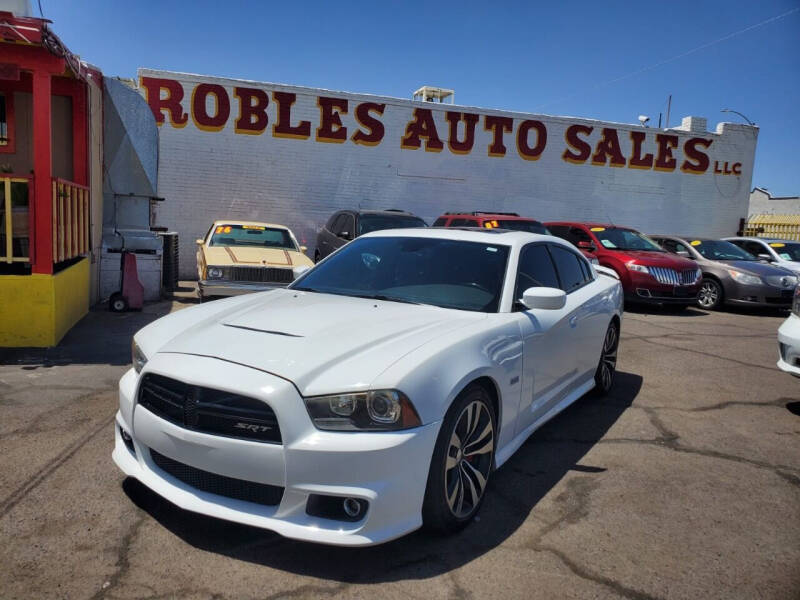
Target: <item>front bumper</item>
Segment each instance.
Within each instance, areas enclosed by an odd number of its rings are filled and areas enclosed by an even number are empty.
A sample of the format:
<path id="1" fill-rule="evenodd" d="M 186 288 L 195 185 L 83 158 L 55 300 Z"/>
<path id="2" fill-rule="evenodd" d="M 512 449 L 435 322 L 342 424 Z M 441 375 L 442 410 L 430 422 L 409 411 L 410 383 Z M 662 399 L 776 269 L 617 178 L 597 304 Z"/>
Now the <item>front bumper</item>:
<path id="1" fill-rule="evenodd" d="M 624 283 L 626 301 L 633 303 L 662 304 L 681 304 L 688 305 L 695 304 L 700 287 L 700 281 L 687 285 L 660 284 L 652 275 L 632 271 L 628 271 L 628 281 Z"/>
<path id="2" fill-rule="evenodd" d="M 791 314 L 778 329 L 779 357 L 777 365 L 780 369 L 800 378 L 800 319 L 797 315 Z"/>
<path id="3" fill-rule="evenodd" d="M 430 462 L 440 423 L 436 422 L 410 430 L 398 432 L 328 432 L 316 430 L 308 416 L 304 402 L 291 383 L 267 373 L 206 357 L 157 353 L 144 370 L 206 387 L 226 390 L 266 401 L 276 413 L 282 436 L 282 444 L 265 443 L 207 434 L 186 429 L 160 418 L 135 403 L 139 378 L 132 369 L 120 380 L 120 406 L 115 425 L 115 446 L 112 456 L 119 469 L 185 510 L 274 531 L 289 538 L 336 545 L 361 546 L 385 542 L 417 529 L 422 523 L 421 512 Z M 176 478 L 157 466 L 150 451 L 204 472 L 284 489 L 277 505 L 259 504 L 203 491 Z M 348 522 L 308 515 L 305 508 L 310 494 L 357 498 L 370 503 L 365 516 L 359 522 Z M 119 430 L 123 430 L 132 438 L 126 443 Z"/>
<path id="4" fill-rule="evenodd" d="M 790 307 L 793 299 L 794 287 L 787 289 L 782 289 L 767 284 L 749 285 L 741 284 L 735 281 L 731 281 L 725 287 L 725 302 L 736 305 L 783 307 Z"/>
<path id="5" fill-rule="evenodd" d="M 198 284 L 200 295 L 208 297 L 213 296 L 233 296 L 269 290 L 277 288 L 287 287 L 288 283 L 250 282 L 240 282 L 224 280 L 200 280 Z"/>

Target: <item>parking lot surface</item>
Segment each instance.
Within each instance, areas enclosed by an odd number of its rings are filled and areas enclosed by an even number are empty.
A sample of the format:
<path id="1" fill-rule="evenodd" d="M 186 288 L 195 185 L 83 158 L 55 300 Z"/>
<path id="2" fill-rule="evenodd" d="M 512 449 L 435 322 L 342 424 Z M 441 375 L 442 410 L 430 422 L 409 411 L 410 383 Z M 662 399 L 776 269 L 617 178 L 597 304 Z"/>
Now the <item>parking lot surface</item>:
<path id="1" fill-rule="evenodd" d="M 616 388 L 607 399 L 584 398 L 534 434 L 490 480 L 488 496 L 477 520 L 456 536 L 440 537 L 421 531 L 382 546 L 352 550 L 289 541 L 271 533 L 181 511 L 119 472 L 111 460 L 117 381 L 130 364 L 130 334 L 156 317 L 192 304 L 191 290 L 174 300 L 147 306 L 143 312 L 118 315 L 99 310 L 89 314 L 56 349 L 0 351 L 0 598 L 317 598 L 322 597 L 443 598 L 800 598 L 800 381 L 777 370 L 776 330 L 786 315 L 780 312 L 631 311 L 624 315 Z"/>

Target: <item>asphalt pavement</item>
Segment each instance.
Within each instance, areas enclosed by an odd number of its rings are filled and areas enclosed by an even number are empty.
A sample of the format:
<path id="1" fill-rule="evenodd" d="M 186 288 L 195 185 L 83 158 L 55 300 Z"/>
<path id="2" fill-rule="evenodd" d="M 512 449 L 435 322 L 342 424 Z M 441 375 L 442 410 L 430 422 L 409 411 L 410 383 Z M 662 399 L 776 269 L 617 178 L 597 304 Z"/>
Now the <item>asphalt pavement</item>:
<path id="1" fill-rule="evenodd" d="M 422 531 L 374 548 L 344 549 L 291 541 L 268 532 L 181 511 L 132 480 L 126 480 L 111 461 L 117 380 L 130 365 L 130 335 L 152 319 L 195 302 L 189 287 L 174 300 L 148 305 L 142 313 L 112 314 L 101 309 L 92 312 L 51 350 L 0 350 L 0 598 L 375 598 L 658 598 L 800 598 L 800 381 L 777 370 L 776 330 L 786 314 L 780 311 L 666 312 L 655 309 L 625 313 L 616 386 L 608 399 L 584 398 L 534 434 L 492 478 L 480 517 L 457 536 L 441 537 Z"/>

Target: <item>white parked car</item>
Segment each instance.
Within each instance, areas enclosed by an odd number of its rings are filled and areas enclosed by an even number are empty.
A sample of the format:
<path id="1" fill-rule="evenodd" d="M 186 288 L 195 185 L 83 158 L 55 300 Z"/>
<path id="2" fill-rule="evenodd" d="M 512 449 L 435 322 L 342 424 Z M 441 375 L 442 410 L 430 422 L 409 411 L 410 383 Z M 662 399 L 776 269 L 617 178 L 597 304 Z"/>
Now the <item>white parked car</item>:
<path id="1" fill-rule="evenodd" d="M 774 265 L 791 271 L 800 276 L 800 242 L 795 241 L 770 238 L 742 237 L 729 237 L 723 239 L 736 245 L 758 258 L 768 261 Z"/>
<path id="2" fill-rule="evenodd" d="M 778 330 L 779 354 L 779 359 L 777 365 L 780 369 L 793 375 L 800 378 L 800 285 L 795 290 L 791 313 Z"/>
<path id="3" fill-rule="evenodd" d="M 133 337 L 133 367 L 121 379 L 113 458 L 122 471 L 186 510 L 268 529 L 293 538 L 338 545 L 368 545 L 388 541 L 424 525 L 447 531 L 466 525 L 479 509 L 492 471 L 503 464 L 533 431 L 593 388 L 607 393 L 613 383 L 622 314 L 622 292 L 618 279 L 597 272 L 575 248 L 559 238 L 522 232 L 445 229 L 384 230 L 362 236 L 332 254 L 286 288 L 224 300 L 175 312 L 145 327 Z"/>

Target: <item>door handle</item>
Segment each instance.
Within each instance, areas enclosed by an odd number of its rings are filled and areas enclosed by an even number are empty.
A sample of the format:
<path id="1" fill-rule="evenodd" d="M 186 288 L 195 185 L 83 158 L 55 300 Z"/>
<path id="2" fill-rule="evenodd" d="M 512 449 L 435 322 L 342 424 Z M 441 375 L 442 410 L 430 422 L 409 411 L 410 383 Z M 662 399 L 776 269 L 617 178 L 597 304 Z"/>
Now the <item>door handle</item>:
<path id="1" fill-rule="evenodd" d="M 578 319 L 577 315 L 573 315 L 575 316 L 570 317 L 569 321 L 570 327 L 575 327 L 577 323 Z"/>

